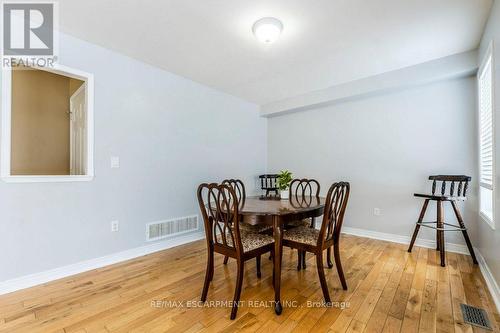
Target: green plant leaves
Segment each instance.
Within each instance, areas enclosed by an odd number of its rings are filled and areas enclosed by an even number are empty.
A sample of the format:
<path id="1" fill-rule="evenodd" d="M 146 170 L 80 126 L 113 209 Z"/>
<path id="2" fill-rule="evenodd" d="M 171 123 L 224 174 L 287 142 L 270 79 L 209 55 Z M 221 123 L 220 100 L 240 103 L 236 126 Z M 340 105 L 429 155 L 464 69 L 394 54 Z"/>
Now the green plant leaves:
<path id="1" fill-rule="evenodd" d="M 292 179 L 292 174 L 290 171 L 286 170 L 282 170 L 278 175 L 277 182 L 278 189 L 282 191 L 287 190 L 293 178 Z"/>

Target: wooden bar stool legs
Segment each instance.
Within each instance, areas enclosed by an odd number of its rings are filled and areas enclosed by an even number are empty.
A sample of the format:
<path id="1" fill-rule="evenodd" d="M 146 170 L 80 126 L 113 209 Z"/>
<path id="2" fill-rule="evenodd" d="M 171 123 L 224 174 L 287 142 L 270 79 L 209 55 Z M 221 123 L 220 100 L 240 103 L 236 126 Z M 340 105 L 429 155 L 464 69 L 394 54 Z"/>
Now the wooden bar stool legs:
<path id="1" fill-rule="evenodd" d="M 443 208 L 443 202 L 441 201 L 437 201 L 437 226 L 436 231 L 437 241 L 436 239 L 437 246 L 437 250 L 440 251 L 440 258 L 441 266 L 445 268 L 445 255 L 444 234 L 444 229 Z"/>
<path id="2" fill-rule="evenodd" d="M 462 232 L 467 246 L 471 256 L 474 264 L 478 264 L 473 247 L 464 224 L 462 217 L 455 202 L 452 201 L 451 203 L 459 224 L 462 229 Z"/>
<path id="3" fill-rule="evenodd" d="M 445 255 L 444 228 L 443 205 L 443 201 L 439 200 L 436 200 L 437 209 L 436 224 L 436 251 L 440 251 L 440 263 L 442 267 L 445 267 Z M 426 199 L 421 210 L 420 215 L 413 234 L 408 250 L 408 252 L 411 252 L 417 237 L 420 227 L 424 224 L 430 224 L 423 221 L 428 205 L 430 199 Z"/>
<path id="4" fill-rule="evenodd" d="M 469 237 L 462 217 L 455 201 L 450 201 L 457 219 L 459 226 L 455 226 L 445 223 L 444 220 L 443 200 L 436 200 L 437 208 L 437 214 L 436 227 L 429 227 L 436 229 L 436 250 L 440 252 L 440 263 L 442 267 L 445 267 L 446 262 L 445 253 L 445 240 L 444 231 L 462 231 L 466 243 L 474 264 L 478 264 L 471 241 Z M 422 222 L 430 199 L 426 199 L 424 203 L 417 223 L 407 252 L 411 252 L 417 237 L 419 230 L 422 225 L 426 226 L 434 222 Z M 445 225 L 456 228 L 445 229 Z"/>
<path id="5" fill-rule="evenodd" d="M 442 206 L 438 200 L 436 203 L 436 251 L 439 251 L 440 249 L 440 233 L 438 229 L 439 228 L 440 218 L 442 221 Z"/>
<path id="6" fill-rule="evenodd" d="M 408 252 L 411 252 L 417 237 L 419 229 L 420 229 L 420 224 L 418 223 L 422 223 L 424 218 L 425 214 L 429 201 L 429 199 L 426 199 L 424 202 L 417 224 L 416 224 L 414 232 L 408 249 Z"/>

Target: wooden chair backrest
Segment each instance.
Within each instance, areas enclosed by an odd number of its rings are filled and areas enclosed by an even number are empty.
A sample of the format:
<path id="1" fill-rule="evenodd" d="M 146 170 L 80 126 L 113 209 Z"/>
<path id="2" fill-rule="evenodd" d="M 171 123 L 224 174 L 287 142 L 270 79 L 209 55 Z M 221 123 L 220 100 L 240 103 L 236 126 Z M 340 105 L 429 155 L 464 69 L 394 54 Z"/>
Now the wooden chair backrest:
<path id="1" fill-rule="evenodd" d="M 244 184 L 241 180 L 237 179 L 226 179 L 221 183 L 224 184 L 231 186 L 235 192 L 238 202 L 238 206 L 240 210 L 243 206 L 244 206 L 246 197 L 246 193 Z"/>
<path id="2" fill-rule="evenodd" d="M 434 176 L 429 176 L 429 180 L 433 180 L 432 187 L 432 194 L 435 195 L 437 190 L 438 182 L 441 182 L 439 193 L 444 196 L 447 195 L 446 191 L 447 187 L 448 187 L 448 195 L 455 196 L 455 188 L 457 189 L 456 196 L 461 196 L 465 197 L 467 192 L 468 186 L 469 181 L 470 183 L 471 177 L 463 175 L 432 175 Z M 450 184 L 449 188 L 447 184 Z M 456 187 L 455 184 L 459 184 Z"/>
<path id="3" fill-rule="evenodd" d="M 234 190 L 230 185 L 213 183 L 211 184 L 204 183 L 198 186 L 197 196 L 200 208 L 203 217 L 207 241 L 210 246 L 215 244 L 226 247 L 237 252 L 239 254 L 243 254 L 243 249 L 241 241 L 241 236 L 239 226 L 239 202 L 236 194 Z M 219 239 L 216 235 L 220 235 Z"/>
<path id="4" fill-rule="evenodd" d="M 347 182 L 335 182 L 330 188 L 328 192 L 325 204 L 324 213 L 318 241 L 319 245 L 327 241 L 333 240 L 335 243 L 339 241 L 341 229 L 343 222 L 344 216 L 348 201 L 350 192 L 350 184 Z"/>

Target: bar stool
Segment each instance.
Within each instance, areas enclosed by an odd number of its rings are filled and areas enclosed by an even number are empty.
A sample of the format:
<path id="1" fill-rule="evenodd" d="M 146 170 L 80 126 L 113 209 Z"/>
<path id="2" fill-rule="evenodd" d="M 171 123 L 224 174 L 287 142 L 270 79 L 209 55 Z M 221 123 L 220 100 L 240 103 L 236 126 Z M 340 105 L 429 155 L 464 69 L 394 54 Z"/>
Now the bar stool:
<path id="1" fill-rule="evenodd" d="M 261 184 L 261 191 L 265 191 L 265 195 L 260 196 L 263 199 L 270 198 L 274 198 L 279 199 L 279 190 L 277 185 L 277 181 L 278 175 L 276 174 L 263 174 L 265 175 L 260 175 L 259 177 Z M 274 192 L 274 197 L 270 196 L 271 192 Z"/>
<path id="2" fill-rule="evenodd" d="M 429 180 L 433 180 L 432 187 L 432 194 L 424 194 L 414 193 L 415 197 L 425 198 L 425 200 L 407 252 L 411 252 L 421 226 L 434 229 L 436 230 L 436 241 L 437 245 L 436 250 L 440 251 L 440 256 L 441 266 L 445 268 L 445 249 L 444 232 L 453 231 L 462 231 L 464 237 L 471 256 L 473 260 L 474 264 L 478 264 L 468 233 L 461 215 L 456 203 L 458 201 L 465 201 L 468 184 L 472 177 L 461 175 L 437 175 L 433 176 L 429 176 Z M 443 202 L 450 201 L 459 225 L 450 224 L 444 222 L 443 211 Z M 437 202 L 437 221 L 427 222 L 422 222 L 428 205 L 430 200 Z M 441 189 L 440 193 L 436 194 L 437 182 L 441 182 Z M 447 181 L 450 185 L 448 195 L 446 193 Z M 455 195 L 455 184 L 458 183 L 457 195 Z"/>

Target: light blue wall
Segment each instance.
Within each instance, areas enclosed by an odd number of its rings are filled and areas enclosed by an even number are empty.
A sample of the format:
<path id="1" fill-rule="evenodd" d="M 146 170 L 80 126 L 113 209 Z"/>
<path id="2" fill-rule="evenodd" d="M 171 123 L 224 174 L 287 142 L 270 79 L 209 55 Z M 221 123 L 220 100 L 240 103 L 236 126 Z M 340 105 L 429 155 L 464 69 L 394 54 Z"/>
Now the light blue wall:
<path id="1" fill-rule="evenodd" d="M 266 120 L 259 117 L 257 106 L 132 59 L 66 35 L 60 35 L 60 64 L 93 73 L 95 78 L 95 178 L 92 182 L 76 183 L 17 184 L 0 182 L 0 281 L 50 269 L 145 245 L 145 225 L 149 222 L 199 213 L 195 193 L 197 185 L 204 181 L 216 181 L 228 177 L 241 177 L 252 192 L 255 184 L 254 178 L 266 169 Z M 121 169 L 110 169 L 110 155 L 120 156 Z M 111 220 L 120 220 L 120 232 L 110 233 Z"/>

